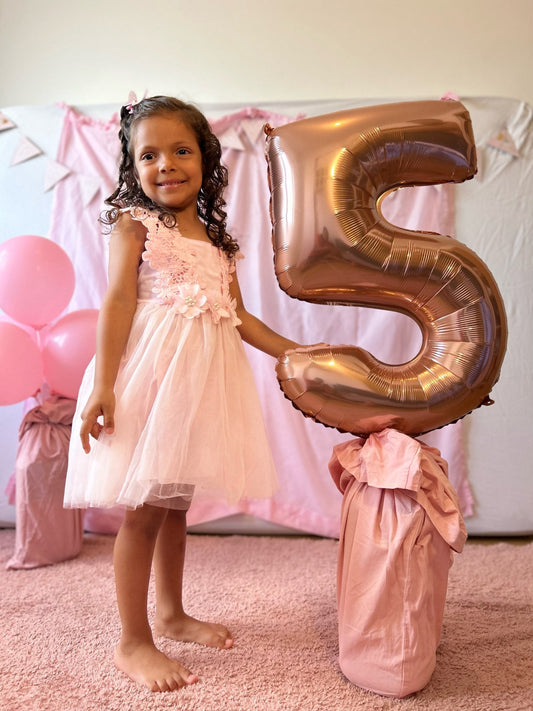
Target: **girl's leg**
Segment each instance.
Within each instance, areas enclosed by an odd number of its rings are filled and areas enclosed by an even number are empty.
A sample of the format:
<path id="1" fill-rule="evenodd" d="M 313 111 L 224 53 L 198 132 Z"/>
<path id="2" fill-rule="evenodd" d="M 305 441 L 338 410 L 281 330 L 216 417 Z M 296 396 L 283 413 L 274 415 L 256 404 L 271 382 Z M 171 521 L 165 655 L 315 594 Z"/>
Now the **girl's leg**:
<path id="1" fill-rule="evenodd" d="M 182 590 L 183 572 L 186 542 L 186 511 L 170 509 L 165 520 L 160 529 L 155 548 L 154 563 L 156 590 L 156 614 L 154 628 L 156 634 L 185 642 L 194 642 L 223 649 L 231 648 L 233 640 L 227 628 L 222 625 L 200 621 L 186 614 L 183 607 Z"/>
<path id="2" fill-rule="evenodd" d="M 175 690 L 198 679 L 177 662 L 168 658 L 155 647 L 147 615 L 147 601 L 151 567 L 156 539 L 167 513 L 165 509 L 147 505 L 132 511 L 127 511 L 122 525 L 117 536 L 114 549 L 114 562 L 118 608 L 122 627 L 121 639 L 115 650 L 115 663 L 118 668 L 136 681 L 155 691 Z"/>

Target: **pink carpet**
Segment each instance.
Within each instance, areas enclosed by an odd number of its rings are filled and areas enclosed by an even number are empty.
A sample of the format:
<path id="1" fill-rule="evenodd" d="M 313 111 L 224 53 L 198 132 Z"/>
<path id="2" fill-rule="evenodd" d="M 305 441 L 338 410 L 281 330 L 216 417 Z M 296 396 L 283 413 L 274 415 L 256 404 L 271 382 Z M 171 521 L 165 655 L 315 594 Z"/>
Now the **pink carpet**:
<path id="1" fill-rule="evenodd" d="M 99 535 L 87 536 L 80 556 L 72 561 L 34 570 L 7 571 L 4 567 L 14 548 L 14 530 L 0 531 L 0 584 L 4 633 L 0 637 L 0 711 L 156 711 L 167 709 L 186 711 L 357 711 L 364 709 L 454 711 L 531 711 L 533 707 L 533 540 L 490 542 L 470 541 L 451 569 L 442 640 L 431 684 L 419 693 L 403 700 L 381 698 L 348 683 L 338 669 L 335 595 L 337 542 L 332 539 L 189 535 L 185 593 L 191 613 L 228 624 L 236 639 L 235 649 L 225 652 L 161 640 L 161 648 L 180 659 L 202 678 L 200 683 L 178 692 L 157 695 L 134 685 L 112 667 L 111 656 L 118 632 L 111 558 L 113 538 Z"/>

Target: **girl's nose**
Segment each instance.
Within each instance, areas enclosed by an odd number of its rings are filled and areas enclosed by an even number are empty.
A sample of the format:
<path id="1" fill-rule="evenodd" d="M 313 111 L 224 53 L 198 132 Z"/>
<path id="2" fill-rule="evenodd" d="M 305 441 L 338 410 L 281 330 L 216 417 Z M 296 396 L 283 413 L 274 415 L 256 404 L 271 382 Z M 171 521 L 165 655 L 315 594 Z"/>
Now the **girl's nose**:
<path id="1" fill-rule="evenodd" d="M 160 170 L 163 172 L 167 172 L 175 169 L 174 161 L 172 156 L 162 156 L 160 163 Z"/>

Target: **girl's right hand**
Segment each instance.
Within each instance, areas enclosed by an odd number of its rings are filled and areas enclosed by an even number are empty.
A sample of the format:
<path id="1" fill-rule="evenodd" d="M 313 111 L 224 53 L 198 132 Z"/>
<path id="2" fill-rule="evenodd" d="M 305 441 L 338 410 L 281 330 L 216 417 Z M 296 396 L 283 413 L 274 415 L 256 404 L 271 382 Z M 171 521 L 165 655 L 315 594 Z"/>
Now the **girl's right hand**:
<path id="1" fill-rule="evenodd" d="M 81 414 L 82 422 L 80 430 L 80 437 L 83 449 L 86 453 L 90 453 L 90 445 L 89 436 L 98 439 L 101 432 L 103 431 L 107 434 L 113 434 L 114 429 L 115 393 L 111 390 L 102 392 L 93 391 L 87 402 L 87 403 Z M 103 424 L 97 420 L 100 416 L 103 420 Z"/>

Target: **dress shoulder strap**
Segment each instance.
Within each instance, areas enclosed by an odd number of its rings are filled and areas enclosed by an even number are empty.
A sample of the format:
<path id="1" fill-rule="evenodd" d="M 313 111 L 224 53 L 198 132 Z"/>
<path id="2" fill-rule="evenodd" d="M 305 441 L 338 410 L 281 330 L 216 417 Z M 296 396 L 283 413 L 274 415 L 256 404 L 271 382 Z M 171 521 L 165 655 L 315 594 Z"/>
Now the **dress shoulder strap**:
<path id="1" fill-rule="evenodd" d="M 155 212 L 149 210 L 138 206 L 123 208 L 122 212 L 128 212 L 133 219 L 141 222 L 147 229 L 150 234 L 156 232 L 165 225 L 163 224 Z"/>

